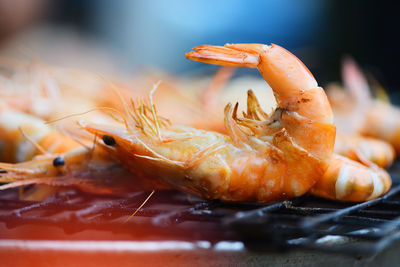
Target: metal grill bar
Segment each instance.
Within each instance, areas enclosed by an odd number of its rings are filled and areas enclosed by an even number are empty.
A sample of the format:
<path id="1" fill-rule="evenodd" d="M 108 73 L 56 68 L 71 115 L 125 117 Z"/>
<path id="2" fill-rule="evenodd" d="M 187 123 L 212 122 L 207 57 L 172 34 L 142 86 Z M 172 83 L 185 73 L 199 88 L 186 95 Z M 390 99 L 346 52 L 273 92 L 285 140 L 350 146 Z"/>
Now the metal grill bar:
<path id="1" fill-rule="evenodd" d="M 140 205 L 149 192 L 136 192 L 124 195 L 111 196 L 107 195 L 99 196 L 72 190 L 54 196 L 42 202 L 35 202 L 19 200 L 17 190 L 11 190 L 0 193 L 0 220 L 10 229 L 17 229 L 21 226 L 53 226 L 62 228 L 67 235 L 86 230 L 100 230 L 131 235 L 135 240 L 147 240 L 150 235 L 153 240 L 163 240 L 167 239 L 196 241 L 205 239 L 211 242 L 226 241 L 242 241 L 248 249 L 264 249 L 274 247 L 282 249 L 303 248 L 341 253 L 365 255 L 376 253 L 390 245 L 395 240 L 400 239 L 400 193 L 399 176 L 400 165 L 398 161 L 392 172 L 394 184 L 390 192 L 381 198 L 358 204 L 338 202 L 307 196 L 268 205 L 245 203 L 241 204 L 218 201 L 206 201 L 174 191 L 158 191 L 129 222 L 123 223 Z M 325 242 L 328 240 L 340 240 L 340 242 Z"/>

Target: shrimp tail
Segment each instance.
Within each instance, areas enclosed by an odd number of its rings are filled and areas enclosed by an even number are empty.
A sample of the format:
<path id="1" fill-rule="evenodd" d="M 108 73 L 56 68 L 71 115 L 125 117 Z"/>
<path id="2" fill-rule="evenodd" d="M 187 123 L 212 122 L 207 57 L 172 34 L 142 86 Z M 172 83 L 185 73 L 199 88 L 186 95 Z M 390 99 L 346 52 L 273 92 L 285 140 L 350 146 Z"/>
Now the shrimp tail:
<path id="1" fill-rule="evenodd" d="M 227 44 L 223 47 L 208 45 L 199 46 L 194 48 L 191 52 L 185 54 L 187 58 L 196 61 L 212 64 L 242 67 L 257 68 L 265 80 L 273 89 L 279 107 L 291 111 L 295 111 L 300 115 L 313 120 L 331 124 L 333 121 L 332 111 L 325 93 L 306 66 L 295 56 L 285 49 L 275 44 L 268 45 L 260 44 Z M 319 109 L 319 113 L 314 111 Z"/>
<path id="2" fill-rule="evenodd" d="M 214 64 L 227 66 L 242 67 L 257 68 L 259 61 L 259 56 L 249 51 L 242 51 L 225 47 L 221 47 L 210 45 L 203 45 L 192 48 L 194 51 L 186 53 L 185 56 L 189 59 L 196 61 L 210 64 Z"/>

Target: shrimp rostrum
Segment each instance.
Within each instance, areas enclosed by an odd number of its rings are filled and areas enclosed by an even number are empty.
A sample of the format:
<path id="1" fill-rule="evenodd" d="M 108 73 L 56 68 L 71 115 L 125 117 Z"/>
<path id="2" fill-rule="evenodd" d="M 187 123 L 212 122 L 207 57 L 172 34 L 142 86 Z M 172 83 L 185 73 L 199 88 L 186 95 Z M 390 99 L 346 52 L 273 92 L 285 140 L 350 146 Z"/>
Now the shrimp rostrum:
<path id="1" fill-rule="evenodd" d="M 241 119 L 236 114 L 237 106 L 227 105 L 225 109 L 225 125 L 228 135 L 185 127 L 163 125 L 159 120 L 151 100 L 149 105 L 140 104 L 126 110 L 126 127 L 113 128 L 87 123 L 83 128 L 104 140 L 110 154 L 119 159 L 122 164 L 134 173 L 139 173 L 148 179 L 177 189 L 213 199 L 217 198 L 232 201 L 247 201 L 266 202 L 292 198 L 306 193 L 318 180 L 326 170 L 333 151 L 335 135 L 335 128 L 332 124 L 332 113 L 326 96 L 306 67 L 293 55 L 277 45 L 232 45 L 228 48 L 214 48 L 218 57 L 210 58 L 197 56 L 196 52 L 189 53 L 186 57 L 201 61 L 257 68 L 273 89 L 278 103 L 278 108 L 270 115 L 261 110 L 255 97 L 249 92 L 247 111 Z"/>

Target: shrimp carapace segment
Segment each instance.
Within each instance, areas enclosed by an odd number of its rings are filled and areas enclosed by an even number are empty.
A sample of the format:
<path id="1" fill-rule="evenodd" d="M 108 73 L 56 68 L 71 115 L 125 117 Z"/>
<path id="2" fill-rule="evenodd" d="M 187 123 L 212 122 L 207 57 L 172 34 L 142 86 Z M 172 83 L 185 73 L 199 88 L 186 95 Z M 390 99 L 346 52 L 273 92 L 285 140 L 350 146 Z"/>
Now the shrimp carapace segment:
<path id="1" fill-rule="evenodd" d="M 329 165 L 328 169 L 317 183 L 310 191 L 312 194 L 326 198 L 337 200 L 359 202 L 365 201 L 379 197 L 386 193 L 390 189 L 392 181 L 389 174 L 383 169 L 374 166 L 368 167 L 347 158 L 334 154 Z"/>
<path id="2" fill-rule="evenodd" d="M 313 76 L 310 72 L 298 58 L 280 46 L 273 44 L 271 46 L 260 44 L 227 44 L 223 47 L 210 45 L 206 45 L 195 47 L 193 51 L 186 54 L 187 59 L 208 63 L 222 65 L 229 65 L 254 68 L 258 68 L 261 74 L 273 90 L 279 107 L 285 109 L 296 112 L 301 115 L 311 119 L 327 123 L 332 123 L 332 112 L 327 98 L 322 88 L 318 87 L 317 83 Z"/>

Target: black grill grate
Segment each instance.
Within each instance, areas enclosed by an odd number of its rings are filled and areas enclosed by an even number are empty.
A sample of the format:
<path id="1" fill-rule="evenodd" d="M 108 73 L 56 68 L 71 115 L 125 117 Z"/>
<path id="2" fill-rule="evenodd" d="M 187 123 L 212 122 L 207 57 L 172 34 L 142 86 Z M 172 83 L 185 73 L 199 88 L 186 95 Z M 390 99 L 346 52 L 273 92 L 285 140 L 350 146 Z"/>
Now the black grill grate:
<path id="1" fill-rule="evenodd" d="M 389 193 L 380 198 L 359 204 L 338 202 L 307 196 L 268 205 L 252 204 L 235 204 L 218 201 L 206 201 L 174 191 L 158 191 L 135 216 L 125 223 L 125 221 L 143 202 L 150 192 L 137 192 L 125 195 L 111 196 L 99 196 L 72 190 L 54 196 L 42 202 L 23 201 L 18 199 L 18 191 L 11 190 L 0 193 L 0 220 L 11 230 L 23 225 L 57 226 L 63 229 L 66 235 L 88 230 L 100 230 L 128 235 L 135 240 L 207 240 L 213 243 L 220 241 L 242 241 L 248 249 L 260 250 L 275 248 L 284 250 L 301 247 L 310 249 L 360 255 L 368 255 L 379 252 L 400 237 L 400 161 L 391 170 L 394 183 Z"/>

